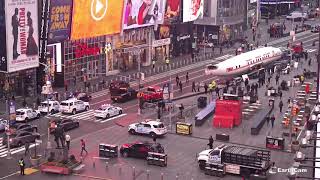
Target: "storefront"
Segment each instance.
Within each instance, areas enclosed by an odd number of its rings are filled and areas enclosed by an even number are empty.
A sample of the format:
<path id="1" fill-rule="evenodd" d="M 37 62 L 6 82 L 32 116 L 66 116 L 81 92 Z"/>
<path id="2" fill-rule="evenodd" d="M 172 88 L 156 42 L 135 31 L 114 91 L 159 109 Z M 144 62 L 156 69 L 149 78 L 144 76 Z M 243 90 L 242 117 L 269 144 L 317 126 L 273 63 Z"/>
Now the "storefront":
<path id="1" fill-rule="evenodd" d="M 171 34 L 172 38 L 171 39 L 171 46 L 170 51 L 172 56 L 175 57 L 180 56 L 186 54 L 190 54 L 192 51 L 192 41 L 193 37 L 192 24 L 190 23 L 183 23 L 185 24 L 180 24 L 172 25 L 172 29 Z"/>
<path id="2" fill-rule="evenodd" d="M 165 38 L 167 39 L 155 40 L 152 43 L 152 55 L 154 56 L 151 58 L 157 61 L 165 61 L 165 58 L 169 56 L 169 47 L 171 42 L 170 38 Z"/>

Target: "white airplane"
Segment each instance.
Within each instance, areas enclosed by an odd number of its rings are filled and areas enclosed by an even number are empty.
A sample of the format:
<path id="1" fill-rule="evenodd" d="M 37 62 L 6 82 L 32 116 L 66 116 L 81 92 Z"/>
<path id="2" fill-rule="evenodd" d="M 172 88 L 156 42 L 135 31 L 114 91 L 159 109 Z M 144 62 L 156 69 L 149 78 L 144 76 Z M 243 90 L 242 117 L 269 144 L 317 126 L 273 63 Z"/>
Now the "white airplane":
<path id="1" fill-rule="evenodd" d="M 223 76 L 238 75 L 246 73 L 256 69 L 260 69 L 260 68 L 278 60 L 281 59 L 284 54 L 284 52 L 282 49 L 273 47 L 263 47 L 256 49 L 233 57 L 217 64 L 211 64 L 206 66 L 205 73 L 206 75 Z"/>

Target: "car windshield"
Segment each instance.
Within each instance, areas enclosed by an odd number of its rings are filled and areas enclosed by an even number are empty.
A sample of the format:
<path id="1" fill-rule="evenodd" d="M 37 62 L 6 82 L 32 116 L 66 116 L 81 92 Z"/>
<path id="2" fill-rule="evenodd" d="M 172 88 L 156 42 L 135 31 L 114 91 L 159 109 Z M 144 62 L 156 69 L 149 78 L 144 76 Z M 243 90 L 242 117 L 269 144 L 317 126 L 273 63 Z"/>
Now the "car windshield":
<path id="1" fill-rule="evenodd" d="M 164 128 L 164 125 L 163 124 L 159 124 L 157 125 L 153 125 L 155 129 L 156 128 Z"/>
<path id="2" fill-rule="evenodd" d="M 20 111 L 16 111 L 16 115 L 24 115 L 25 113 L 26 112 Z"/>
<path id="3" fill-rule="evenodd" d="M 103 110 L 103 111 L 107 109 L 109 107 L 101 107 L 97 110 Z"/>
<path id="4" fill-rule="evenodd" d="M 62 102 L 60 105 L 63 106 L 69 106 L 69 103 Z"/>
<path id="5" fill-rule="evenodd" d="M 147 88 L 147 91 L 155 92 L 156 90 L 153 88 L 149 88 L 151 87 Z"/>
<path id="6" fill-rule="evenodd" d="M 47 102 L 43 102 L 39 105 L 44 106 L 48 106 L 48 104 Z M 52 105 L 50 104 L 49 104 L 50 107 Z"/>

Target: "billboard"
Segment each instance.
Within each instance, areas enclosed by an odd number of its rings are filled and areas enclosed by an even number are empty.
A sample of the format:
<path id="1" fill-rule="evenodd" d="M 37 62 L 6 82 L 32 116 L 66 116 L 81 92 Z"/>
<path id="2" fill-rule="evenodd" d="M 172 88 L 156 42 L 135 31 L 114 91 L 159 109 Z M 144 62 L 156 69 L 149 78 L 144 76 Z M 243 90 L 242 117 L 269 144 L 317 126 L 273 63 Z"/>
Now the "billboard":
<path id="1" fill-rule="evenodd" d="M 160 25 L 160 27 L 159 25 L 155 31 L 154 30 L 155 40 L 157 40 L 163 39 L 170 38 L 170 26 L 168 25 Z"/>
<path id="2" fill-rule="evenodd" d="M 73 3 L 72 27 L 71 32 L 71 39 L 75 40 L 76 39 L 80 39 L 90 37 L 94 37 L 111 34 L 120 33 L 122 21 L 122 16 L 123 10 L 124 0 L 74 0 Z"/>
<path id="3" fill-rule="evenodd" d="M 64 41 L 65 40 L 69 39 L 70 35 L 71 24 L 72 4 L 72 0 L 50 0 L 50 8 L 48 24 L 49 24 L 49 30 L 48 28 L 49 34 L 48 39 L 48 43 L 51 44 Z"/>
<path id="4" fill-rule="evenodd" d="M 179 21 L 180 20 L 181 4 L 180 0 L 167 0 L 167 3 L 165 13 L 164 23 L 167 24 L 175 23 Z"/>
<path id="5" fill-rule="evenodd" d="M 0 70 L 3 71 L 7 71 L 7 65 L 6 48 L 6 32 L 5 15 L 5 5 L 4 1 L 0 1 L 0 48 Z"/>
<path id="6" fill-rule="evenodd" d="M 187 22 L 194 21 L 199 18 L 202 18 L 203 16 L 204 8 L 204 4 L 203 0 L 183 0 L 183 22 Z"/>
<path id="7" fill-rule="evenodd" d="M 164 15 L 166 3 L 166 0 L 127 0 L 125 7 L 124 14 L 124 20 L 123 29 L 128 29 L 141 27 L 153 25 L 158 24 L 162 24 L 164 20 Z"/>
<path id="8" fill-rule="evenodd" d="M 39 50 L 38 46 L 39 42 L 38 24 L 38 5 L 36 0 L 5 0 L 6 10 L 6 30 L 7 60 L 7 72 L 13 72 L 31 68 L 38 67 L 39 65 Z"/>

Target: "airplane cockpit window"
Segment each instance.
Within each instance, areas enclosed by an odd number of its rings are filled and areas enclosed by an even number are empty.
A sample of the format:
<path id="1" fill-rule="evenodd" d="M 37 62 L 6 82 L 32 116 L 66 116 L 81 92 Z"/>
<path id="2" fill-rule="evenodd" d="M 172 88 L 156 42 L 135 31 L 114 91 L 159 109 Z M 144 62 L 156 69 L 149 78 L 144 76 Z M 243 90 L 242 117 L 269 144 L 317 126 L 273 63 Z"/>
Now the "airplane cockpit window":
<path id="1" fill-rule="evenodd" d="M 209 70 L 215 70 L 219 68 L 215 65 L 208 65 L 207 68 Z"/>

